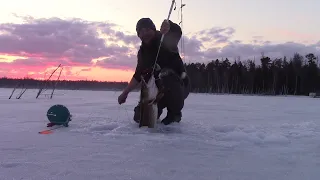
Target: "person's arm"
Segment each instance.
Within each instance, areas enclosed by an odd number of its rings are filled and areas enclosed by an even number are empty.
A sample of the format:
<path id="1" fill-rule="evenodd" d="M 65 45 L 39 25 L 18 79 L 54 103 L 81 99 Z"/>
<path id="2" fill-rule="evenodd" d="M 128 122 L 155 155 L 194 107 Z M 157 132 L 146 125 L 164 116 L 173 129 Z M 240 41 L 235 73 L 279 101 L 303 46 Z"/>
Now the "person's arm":
<path id="1" fill-rule="evenodd" d="M 138 58 L 137 63 L 137 65 L 134 73 L 133 76 L 130 81 L 126 88 L 124 89 L 123 93 L 128 94 L 134 89 L 138 86 L 137 85 L 141 82 L 141 77 L 142 67 L 140 55 L 140 50 L 138 51 L 137 60 Z"/>
<path id="2" fill-rule="evenodd" d="M 134 77 L 132 77 L 129 83 L 125 89 L 123 91 L 124 94 L 128 94 L 133 90 L 136 88 L 139 83 Z"/>
<path id="3" fill-rule="evenodd" d="M 178 44 L 182 36 L 182 31 L 181 27 L 177 24 L 169 20 L 170 25 L 170 29 L 168 33 L 165 35 L 164 40 L 164 41 L 166 45 L 169 44 L 170 49 L 177 52 L 177 54 L 175 55 L 179 56 L 178 51 Z M 179 77 L 183 79 L 187 76 L 183 62 L 180 58 L 173 58 L 175 59 L 173 63 L 176 65 L 174 65 L 178 71 L 178 74 L 181 76 Z"/>
<path id="4" fill-rule="evenodd" d="M 170 20 L 169 19 L 170 27 L 169 32 L 165 34 L 163 41 L 163 44 L 164 46 L 172 51 L 174 51 L 178 52 L 178 44 L 182 36 L 182 32 L 181 28 L 178 24 L 174 23 Z"/>
<path id="5" fill-rule="evenodd" d="M 179 54 L 178 53 L 174 56 L 178 56 L 171 59 L 172 67 L 173 68 L 175 69 L 177 74 L 178 74 L 181 79 L 184 79 L 187 75 L 185 67 L 183 62 L 182 59 L 181 59 Z"/>

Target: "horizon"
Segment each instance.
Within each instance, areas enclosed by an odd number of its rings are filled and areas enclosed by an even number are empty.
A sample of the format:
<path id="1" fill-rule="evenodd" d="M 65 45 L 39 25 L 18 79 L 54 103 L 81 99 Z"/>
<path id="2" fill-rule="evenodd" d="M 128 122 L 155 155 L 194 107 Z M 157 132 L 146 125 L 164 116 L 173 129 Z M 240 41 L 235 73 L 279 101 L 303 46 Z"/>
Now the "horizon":
<path id="1" fill-rule="evenodd" d="M 39 0 L 31 0 L 27 2 L 20 2 L 13 0 L 2 5 L 0 13 L 0 41 L 2 45 L 0 51 L 0 77 L 19 78 L 28 77 L 37 79 L 47 77 L 60 63 L 65 68 L 61 76 L 61 80 L 78 80 L 119 81 L 127 82 L 131 79 L 136 63 L 136 55 L 140 42 L 135 33 L 135 24 L 141 17 L 151 17 L 159 30 L 162 20 L 166 18 L 171 4 L 171 0 L 150 2 L 146 0 L 140 0 L 123 3 L 119 1 L 106 1 L 96 0 L 83 2 L 71 0 L 67 2 L 59 0 L 49 4 Z M 320 55 L 320 34 L 316 32 L 320 27 L 314 20 L 320 13 L 316 8 L 320 6 L 320 2 L 309 0 L 302 2 L 294 2 L 287 0 L 279 2 L 273 0 L 265 1 L 255 5 L 253 0 L 248 0 L 244 2 L 228 2 L 203 0 L 198 2 L 184 0 L 182 29 L 184 35 L 183 44 L 185 48 L 182 54 L 185 63 L 207 63 L 214 59 L 228 58 L 232 63 L 237 56 L 244 60 L 256 58 L 258 64 L 262 53 L 271 58 L 286 56 L 290 59 L 296 52 L 304 56 L 308 53 L 314 53 L 316 57 Z M 179 12 L 181 1 L 176 1 L 176 10 L 172 11 L 170 20 L 176 23 L 180 23 Z"/>

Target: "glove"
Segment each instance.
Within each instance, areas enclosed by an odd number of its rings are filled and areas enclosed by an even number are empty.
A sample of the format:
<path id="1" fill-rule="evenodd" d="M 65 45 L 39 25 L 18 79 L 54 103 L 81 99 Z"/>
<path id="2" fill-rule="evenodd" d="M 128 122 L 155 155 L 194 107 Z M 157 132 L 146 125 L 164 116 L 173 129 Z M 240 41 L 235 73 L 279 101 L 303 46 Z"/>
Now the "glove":
<path id="1" fill-rule="evenodd" d="M 182 72 L 180 77 L 182 78 L 180 79 L 185 79 L 187 77 L 187 73 L 186 72 Z"/>

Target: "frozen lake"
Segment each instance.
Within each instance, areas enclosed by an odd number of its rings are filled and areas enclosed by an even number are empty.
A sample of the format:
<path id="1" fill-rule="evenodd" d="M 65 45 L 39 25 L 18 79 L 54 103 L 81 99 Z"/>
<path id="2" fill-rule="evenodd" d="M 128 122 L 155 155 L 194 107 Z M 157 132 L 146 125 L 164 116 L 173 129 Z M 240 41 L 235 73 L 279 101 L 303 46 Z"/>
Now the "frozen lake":
<path id="1" fill-rule="evenodd" d="M 139 129 L 132 119 L 134 107 L 138 100 L 138 93 L 131 93 L 125 105 L 117 105 L 117 98 L 120 92 L 104 91 L 57 91 L 52 100 L 44 97 L 36 99 L 37 90 L 29 90 L 19 99 L 8 99 L 12 89 L 0 89 L 1 122 L 0 131 L 0 180 L 7 180 L 19 179 L 28 180 L 89 180 L 104 179 L 117 180 L 251 180 L 318 180 L 320 175 L 320 100 L 307 97 L 276 97 L 256 96 L 191 94 L 186 101 L 181 123 L 167 126 L 158 126 L 154 132 L 143 128 Z M 46 113 L 53 104 L 63 104 L 68 108 L 73 116 L 68 128 L 60 128 L 48 135 L 42 135 L 37 132 L 46 129 L 47 120 Z"/>

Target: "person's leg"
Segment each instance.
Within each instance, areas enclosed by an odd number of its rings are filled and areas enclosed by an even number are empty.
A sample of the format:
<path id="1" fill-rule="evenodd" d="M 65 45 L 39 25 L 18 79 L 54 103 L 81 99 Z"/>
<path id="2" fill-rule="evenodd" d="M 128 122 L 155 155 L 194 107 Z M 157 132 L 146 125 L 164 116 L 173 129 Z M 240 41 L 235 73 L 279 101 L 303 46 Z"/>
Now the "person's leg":
<path id="1" fill-rule="evenodd" d="M 167 105 L 166 100 L 167 102 L 165 95 L 166 94 L 164 91 L 164 94 L 159 100 L 157 103 L 158 111 L 158 119 L 159 119 L 163 112 L 163 109 L 167 107 Z"/>
<path id="2" fill-rule="evenodd" d="M 133 120 L 137 123 L 139 123 L 140 119 L 140 104 L 138 104 L 134 109 L 134 115 Z"/>
<path id="3" fill-rule="evenodd" d="M 188 75 L 186 78 L 182 80 L 183 84 L 183 88 L 184 100 L 189 96 L 191 84 L 190 83 L 190 79 Z"/>
<path id="4" fill-rule="evenodd" d="M 180 122 L 182 117 L 182 115 L 181 111 L 184 106 L 184 94 L 183 87 L 181 81 L 177 75 L 175 74 L 168 74 L 167 76 L 161 77 L 163 85 L 166 89 L 165 94 L 162 100 L 161 99 L 161 103 L 165 104 L 165 106 L 167 109 L 167 115 L 162 121 L 163 124 L 167 125 L 173 122 Z"/>

